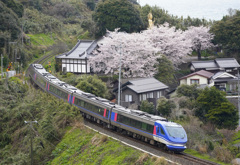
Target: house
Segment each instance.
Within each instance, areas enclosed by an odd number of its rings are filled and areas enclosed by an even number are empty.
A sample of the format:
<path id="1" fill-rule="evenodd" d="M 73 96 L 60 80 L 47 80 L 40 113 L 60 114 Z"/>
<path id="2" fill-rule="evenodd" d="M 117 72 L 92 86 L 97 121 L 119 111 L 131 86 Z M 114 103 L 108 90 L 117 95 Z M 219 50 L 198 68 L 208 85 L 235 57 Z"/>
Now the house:
<path id="1" fill-rule="evenodd" d="M 180 81 L 180 85 L 185 84 L 189 85 L 196 84 L 200 85 L 201 86 L 210 86 L 208 87 L 214 86 L 219 89 L 230 93 L 235 93 L 237 89 L 237 85 L 238 81 L 237 77 L 229 73 L 222 71 L 220 71 L 216 73 L 212 73 L 204 70 L 200 70 L 200 71 L 195 72 L 185 76 L 179 79 Z"/>
<path id="2" fill-rule="evenodd" d="M 212 77 L 215 74 L 204 70 L 200 70 L 200 71 L 195 72 L 185 76 L 179 79 L 180 81 L 180 85 L 184 84 L 191 85 L 196 83 L 197 84 L 202 85 L 206 84 L 210 84 L 210 81 Z"/>
<path id="3" fill-rule="evenodd" d="M 92 40 L 78 40 L 77 44 L 73 47 L 73 49 L 66 53 L 59 55 L 55 57 L 60 69 L 61 69 L 62 72 L 81 73 L 90 73 L 90 67 L 88 63 L 88 58 L 91 56 L 93 56 L 92 52 L 96 49 L 97 45 L 97 42 Z"/>
<path id="4" fill-rule="evenodd" d="M 121 85 L 121 93 L 120 104 L 125 107 L 133 107 L 138 108 L 143 100 L 148 100 L 149 102 L 153 102 L 156 108 L 157 102 L 157 98 L 158 100 L 161 96 L 165 96 L 166 98 L 168 91 L 169 87 L 161 82 L 154 78 L 137 78 L 139 79 L 134 79 L 126 81 L 126 82 Z M 118 98 L 118 88 L 116 88 L 112 91 L 117 94 L 116 95 Z"/>
<path id="5" fill-rule="evenodd" d="M 212 76 L 212 81 L 210 85 L 210 86 L 214 86 L 219 89 L 225 91 L 229 93 L 236 93 L 238 84 L 238 78 L 235 76 L 231 74 L 226 72 L 220 72 L 222 71 L 218 72 Z"/>
<path id="6" fill-rule="evenodd" d="M 220 71 L 229 73 L 233 75 L 237 75 L 237 71 L 240 67 L 240 66 L 236 59 L 234 58 L 216 58 L 215 60 L 203 61 L 192 61 L 191 64 L 190 68 L 192 72 L 196 72 L 201 70 L 205 70 L 214 73 L 216 73 Z"/>

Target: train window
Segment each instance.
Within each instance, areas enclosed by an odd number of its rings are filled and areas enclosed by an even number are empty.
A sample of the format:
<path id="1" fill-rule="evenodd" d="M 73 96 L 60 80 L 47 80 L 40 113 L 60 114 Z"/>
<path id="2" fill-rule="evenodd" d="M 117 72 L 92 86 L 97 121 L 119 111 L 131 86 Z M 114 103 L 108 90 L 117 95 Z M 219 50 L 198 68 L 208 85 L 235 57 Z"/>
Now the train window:
<path id="1" fill-rule="evenodd" d="M 142 122 L 138 121 L 136 121 L 136 126 L 137 128 L 141 128 L 142 126 Z"/>
<path id="2" fill-rule="evenodd" d="M 36 79 L 37 81 L 40 85 L 40 86 L 45 87 L 46 82 L 40 77 L 38 75 Z"/>
<path id="3" fill-rule="evenodd" d="M 108 119 L 109 111 L 109 110 L 106 110 L 106 116 Z"/>
<path id="4" fill-rule="evenodd" d="M 98 114 L 102 115 L 103 117 L 104 111 L 105 110 L 99 107 L 98 108 Z"/>
<path id="5" fill-rule="evenodd" d="M 80 106 L 85 107 L 85 102 L 80 100 Z"/>
<path id="6" fill-rule="evenodd" d="M 150 133 L 154 132 L 153 131 L 153 128 L 155 128 L 151 125 L 147 124 L 147 128 L 146 131 Z"/>
<path id="7" fill-rule="evenodd" d="M 122 123 L 125 124 L 130 125 L 130 118 L 126 117 L 122 115 L 119 115 L 118 113 L 117 121 Z"/>
<path id="8" fill-rule="evenodd" d="M 118 114 L 117 121 L 123 123 L 125 123 L 124 120 L 125 117 L 121 115 Z"/>
<path id="9" fill-rule="evenodd" d="M 85 102 L 77 98 L 75 98 L 75 104 L 82 107 L 86 107 L 84 106 Z"/>
<path id="10" fill-rule="evenodd" d="M 162 128 L 160 126 L 161 132 L 161 134 L 164 135 L 165 135 L 165 134 Z"/>
<path id="11" fill-rule="evenodd" d="M 157 133 L 158 135 L 159 133 L 159 131 L 160 127 L 156 127 Z"/>
<path id="12" fill-rule="evenodd" d="M 142 123 L 142 130 L 147 130 L 147 124 L 146 123 Z"/>
<path id="13" fill-rule="evenodd" d="M 142 124 L 142 123 L 136 120 L 132 119 L 130 121 L 131 126 L 133 126 L 137 128 L 141 128 Z"/>

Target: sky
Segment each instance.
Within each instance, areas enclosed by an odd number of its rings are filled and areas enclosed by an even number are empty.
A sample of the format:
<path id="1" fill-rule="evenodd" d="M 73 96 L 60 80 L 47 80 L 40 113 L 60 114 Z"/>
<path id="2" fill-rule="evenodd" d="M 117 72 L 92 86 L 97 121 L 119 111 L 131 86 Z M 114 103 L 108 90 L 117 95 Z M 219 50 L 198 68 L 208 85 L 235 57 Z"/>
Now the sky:
<path id="1" fill-rule="evenodd" d="M 208 20 L 210 19 L 213 20 L 221 20 L 223 16 L 228 14 L 228 10 L 229 8 L 236 9 L 240 10 L 240 0 L 137 0 L 140 5 L 143 6 L 147 4 L 151 6 L 157 5 L 159 7 L 164 9 L 168 11 L 169 14 L 173 14 L 175 16 L 181 17 L 182 15 L 185 19 L 188 16 L 195 18 L 200 18 L 200 19 L 204 18 Z"/>

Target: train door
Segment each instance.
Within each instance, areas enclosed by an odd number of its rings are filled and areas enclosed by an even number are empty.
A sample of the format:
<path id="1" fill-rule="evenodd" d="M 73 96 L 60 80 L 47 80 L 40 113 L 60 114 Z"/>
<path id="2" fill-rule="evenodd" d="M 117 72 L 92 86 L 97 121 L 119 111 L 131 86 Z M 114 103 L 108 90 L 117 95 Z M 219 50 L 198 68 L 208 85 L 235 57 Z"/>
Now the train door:
<path id="1" fill-rule="evenodd" d="M 155 140 L 165 144 L 167 139 L 166 133 L 163 128 L 161 124 L 156 122 L 155 121 L 154 128 L 154 134 L 153 132 L 154 136 L 153 135 L 154 139 Z"/>

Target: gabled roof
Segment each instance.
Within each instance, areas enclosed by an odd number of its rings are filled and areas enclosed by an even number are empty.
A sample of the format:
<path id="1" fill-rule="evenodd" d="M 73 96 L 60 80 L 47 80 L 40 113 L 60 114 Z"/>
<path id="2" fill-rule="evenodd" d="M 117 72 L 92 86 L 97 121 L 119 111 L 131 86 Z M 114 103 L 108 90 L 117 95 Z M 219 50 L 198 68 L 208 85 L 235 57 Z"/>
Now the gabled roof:
<path id="1" fill-rule="evenodd" d="M 232 75 L 233 74 L 230 74 L 226 72 L 218 72 L 211 78 L 214 79 L 220 78 L 223 79 L 229 78 L 233 79 L 237 79 L 237 77 Z"/>
<path id="2" fill-rule="evenodd" d="M 235 58 L 219 58 L 215 59 L 216 62 L 220 68 L 233 68 L 240 67 L 240 66 Z"/>
<path id="3" fill-rule="evenodd" d="M 240 67 L 240 66 L 235 58 L 216 58 L 215 60 L 203 61 L 192 61 L 192 66 L 196 69 L 203 69 L 203 68 L 211 70 L 211 69 L 228 68 L 236 68 Z"/>
<path id="4" fill-rule="evenodd" d="M 210 61 L 192 61 L 192 64 L 195 69 L 208 68 L 214 68 L 212 69 L 216 68 L 217 70 L 218 67 L 216 63 L 214 63 L 216 62 L 212 60 Z"/>
<path id="5" fill-rule="evenodd" d="M 97 42 L 93 40 L 78 40 L 78 42 L 73 48 L 73 49 L 66 53 L 64 53 L 60 55 L 56 56 L 56 58 L 69 59 L 84 59 L 92 55 L 92 51 L 97 47 Z"/>
<path id="6" fill-rule="evenodd" d="M 127 88 L 128 88 L 136 92 L 137 93 L 141 93 L 153 91 L 164 89 L 170 88 L 169 87 L 161 82 L 154 78 L 140 78 L 136 79 L 130 80 L 123 84 L 121 87 L 126 89 Z M 117 92 L 118 88 L 117 88 L 113 90 L 115 91 L 113 92 Z"/>
<path id="7" fill-rule="evenodd" d="M 185 79 L 189 77 L 191 77 L 197 75 L 204 77 L 209 79 L 210 78 L 215 74 L 212 73 L 204 70 L 200 70 L 200 71 L 192 73 L 181 78 L 180 79 L 180 80 Z"/>

